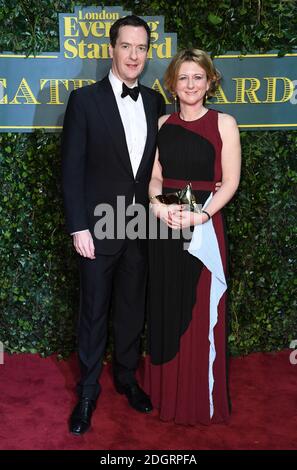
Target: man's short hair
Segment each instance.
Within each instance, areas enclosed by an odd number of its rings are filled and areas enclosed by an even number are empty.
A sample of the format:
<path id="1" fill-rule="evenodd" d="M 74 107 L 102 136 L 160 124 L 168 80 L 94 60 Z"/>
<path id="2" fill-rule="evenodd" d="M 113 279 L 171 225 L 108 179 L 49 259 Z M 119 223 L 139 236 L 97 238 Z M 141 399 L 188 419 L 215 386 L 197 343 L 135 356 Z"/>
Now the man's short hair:
<path id="1" fill-rule="evenodd" d="M 110 42 L 112 47 L 114 48 L 119 34 L 119 29 L 124 26 L 127 26 L 142 27 L 146 30 L 148 39 L 147 46 L 148 50 L 150 46 L 150 36 L 151 32 L 149 27 L 147 23 L 142 19 L 139 17 L 135 15 L 130 15 L 119 19 L 111 26 L 110 33 Z"/>

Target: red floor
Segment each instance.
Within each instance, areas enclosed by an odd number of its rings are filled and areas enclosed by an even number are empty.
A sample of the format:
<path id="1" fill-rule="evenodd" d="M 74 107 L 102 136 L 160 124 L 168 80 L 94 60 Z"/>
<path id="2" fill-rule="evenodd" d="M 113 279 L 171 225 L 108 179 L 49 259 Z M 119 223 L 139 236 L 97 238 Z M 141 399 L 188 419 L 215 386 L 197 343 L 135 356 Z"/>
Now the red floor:
<path id="1" fill-rule="evenodd" d="M 229 426 L 221 425 L 187 427 L 159 421 L 157 410 L 149 415 L 142 415 L 129 408 L 125 398 L 115 392 L 112 383 L 109 366 L 105 367 L 101 382 L 103 390 L 92 421 L 92 429 L 82 437 L 74 437 L 68 433 L 67 420 L 75 401 L 74 388 L 77 371 L 76 359 L 58 362 L 54 356 L 44 359 L 36 355 L 24 354 L 10 356 L 6 354 L 4 365 L 0 365 L 1 420 L 0 433 L 0 449 L 39 449 L 124 450 L 147 450 L 258 449 L 297 449 L 297 366 L 289 363 L 290 350 L 277 353 L 258 353 L 231 359 L 230 370 L 230 387 L 233 412 Z"/>

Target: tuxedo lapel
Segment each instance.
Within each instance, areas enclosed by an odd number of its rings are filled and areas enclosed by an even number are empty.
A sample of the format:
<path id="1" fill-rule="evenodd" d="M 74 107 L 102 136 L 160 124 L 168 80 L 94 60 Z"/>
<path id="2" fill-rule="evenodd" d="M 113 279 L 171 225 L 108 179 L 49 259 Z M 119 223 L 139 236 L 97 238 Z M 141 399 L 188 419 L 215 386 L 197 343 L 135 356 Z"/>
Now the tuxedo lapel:
<path id="1" fill-rule="evenodd" d="M 156 127 L 156 123 L 153 121 L 158 118 L 153 113 L 151 96 L 148 92 L 144 87 L 140 85 L 140 91 L 142 98 L 146 117 L 147 125 L 147 137 L 145 146 L 143 154 L 140 165 L 138 169 L 136 177 L 141 174 L 142 171 L 145 167 L 151 155 L 155 140 L 154 129 Z"/>
<path id="2" fill-rule="evenodd" d="M 98 83 L 96 98 L 95 97 L 98 110 L 108 129 L 113 144 L 120 161 L 124 166 L 130 176 L 134 178 L 126 140 L 125 133 L 115 97 L 110 83 L 108 77 L 105 77 L 102 81 Z"/>

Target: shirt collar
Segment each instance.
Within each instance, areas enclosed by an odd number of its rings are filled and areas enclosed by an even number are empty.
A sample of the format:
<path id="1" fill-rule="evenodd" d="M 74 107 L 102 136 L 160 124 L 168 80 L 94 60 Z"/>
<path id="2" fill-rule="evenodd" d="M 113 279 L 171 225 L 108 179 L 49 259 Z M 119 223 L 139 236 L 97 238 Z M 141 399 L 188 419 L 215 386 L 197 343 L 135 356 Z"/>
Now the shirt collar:
<path id="1" fill-rule="evenodd" d="M 123 82 L 117 77 L 113 74 L 112 70 L 110 69 L 108 77 L 114 92 L 118 94 L 121 94 L 122 92 L 122 86 Z M 137 79 L 131 87 L 132 88 L 138 85 L 138 82 Z"/>

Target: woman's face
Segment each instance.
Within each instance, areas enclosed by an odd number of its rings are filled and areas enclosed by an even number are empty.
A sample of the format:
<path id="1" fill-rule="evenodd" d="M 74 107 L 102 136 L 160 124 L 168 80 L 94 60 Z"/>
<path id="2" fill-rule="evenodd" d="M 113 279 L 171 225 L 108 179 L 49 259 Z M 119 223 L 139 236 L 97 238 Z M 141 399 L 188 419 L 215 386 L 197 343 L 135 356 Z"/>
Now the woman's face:
<path id="1" fill-rule="evenodd" d="M 195 105 L 203 100 L 206 93 L 209 88 L 210 82 L 207 78 L 205 70 L 194 61 L 187 61 L 182 63 L 178 72 L 176 86 L 175 91 L 179 99 L 181 104 Z"/>

